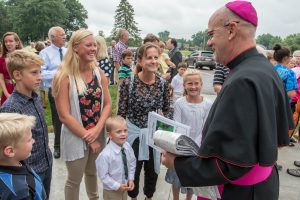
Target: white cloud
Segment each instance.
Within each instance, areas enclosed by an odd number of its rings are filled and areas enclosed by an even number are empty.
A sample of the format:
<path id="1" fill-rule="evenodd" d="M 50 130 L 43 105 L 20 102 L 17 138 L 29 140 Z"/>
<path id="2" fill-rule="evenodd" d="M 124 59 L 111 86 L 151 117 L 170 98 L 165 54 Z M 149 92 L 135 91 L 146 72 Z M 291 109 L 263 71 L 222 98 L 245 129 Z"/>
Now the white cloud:
<path id="1" fill-rule="evenodd" d="M 166 30 L 170 32 L 172 37 L 189 39 L 194 34 L 207 28 L 207 24 L 210 16 L 213 12 L 229 1 L 219 0 L 211 0 L 207 1 L 197 0 L 164 0 L 153 0 L 149 1 L 143 0 L 128 0 L 135 10 L 135 19 L 141 32 L 142 37 L 149 33 L 153 33 L 157 35 L 157 33 Z M 299 13 L 300 1 L 298 0 L 281 1 L 277 0 L 251 0 L 258 13 L 259 23 L 257 31 L 257 35 L 265 33 L 286 37 L 287 35 L 300 32 L 300 26 Z M 90 29 L 96 34 L 99 30 L 103 30 L 106 36 L 109 36 L 114 24 L 114 15 L 119 1 L 115 0 L 79 0 L 88 11 L 88 20 L 86 21 Z"/>

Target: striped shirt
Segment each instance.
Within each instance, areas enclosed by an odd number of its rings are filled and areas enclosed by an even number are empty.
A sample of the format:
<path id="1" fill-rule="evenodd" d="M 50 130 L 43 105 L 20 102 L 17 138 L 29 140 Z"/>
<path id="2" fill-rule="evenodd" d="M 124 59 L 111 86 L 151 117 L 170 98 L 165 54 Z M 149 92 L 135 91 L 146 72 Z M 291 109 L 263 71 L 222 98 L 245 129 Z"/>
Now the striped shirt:
<path id="1" fill-rule="evenodd" d="M 131 67 L 123 64 L 120 68 L 118 72 L 119 76 L 119 78 L 130 78 L 131 76 L 131 71 L 132 73 Z"/>
<path id="2" fill-rule="evenodd" d="M 214 75 L 213 84 L 213 85 L 217 84 L 219 85 L 223 85 L 229 73 L 229 68 L 225 67 L 224 65 L 218 64 L 217 64 Z"/>

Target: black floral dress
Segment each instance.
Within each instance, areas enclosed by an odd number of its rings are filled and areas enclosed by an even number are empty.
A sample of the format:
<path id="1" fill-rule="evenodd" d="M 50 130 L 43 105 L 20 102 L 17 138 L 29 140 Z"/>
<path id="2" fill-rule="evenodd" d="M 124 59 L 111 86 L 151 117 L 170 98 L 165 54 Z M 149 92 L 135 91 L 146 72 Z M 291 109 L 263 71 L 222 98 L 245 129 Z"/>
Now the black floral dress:
<path id="1" fill-rule="evenodd" d="M 172 118 L 172 108 L 170 108 L 169 86 L 168 82 L 164 80 L 158 76 L 155 77 L 155 82 L 149 85 L 144 83 L 139 78 L 136 74 L 133 79 L 125 79 L 120 86 L 120 94 L 118 108 L 118 114 L 125 118 L 129 119 L 131 123 L 135 124 L 138 128 L 146 128 L 148 119 L 148 113 L 152 111 L 161 112 L 163 113 L 165 117 Z M 129 91 L 131 87 L 131 93 Z"/>
<path id="2" fill-rule="evenodd" d="M 102 91 L 97 78 L 94 74 L 93 79 L 90 83 L 87 84 L 87 89 L 84 95 L 78 95 L 80 107 L 81 117 L 83 124 L 83 125 L 86 129 L 87 130 L 91 128 L 95 127 L 100 117 L 102 93 Z"/>

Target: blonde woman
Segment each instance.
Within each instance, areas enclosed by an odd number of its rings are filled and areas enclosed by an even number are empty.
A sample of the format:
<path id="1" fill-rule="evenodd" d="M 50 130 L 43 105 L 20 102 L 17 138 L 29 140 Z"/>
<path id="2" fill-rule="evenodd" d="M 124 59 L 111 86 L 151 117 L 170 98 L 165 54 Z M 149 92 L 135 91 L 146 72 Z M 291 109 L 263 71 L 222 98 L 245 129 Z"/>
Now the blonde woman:
<path id="1" fill-rule="evenodd" d="M 96 39 L 97 47 L 96 59 L 100 68 L 103 70 L 106 77 L 108 83 L 109 83 L 109 79 L 110 75 L 112 72 L 112 64 L 109 59 L 108 54 L 107 47 L 105 39 L 101 36 L 96 36 L 95 39 Z"/>
<path id="2" fill-rule="evenodd" d="M 53 81 L 53 92 L 59 117 L 62 123 L 61 142 L 61 157 L 66 163 L 68 173 L 68 177 L 65 186 L 65 200 L 78 200 L 80 184 L 84 173 L 87 194 L 90 199 L 99 199 L 97 180 L 95 161 L 100 151 L 103 147 L 105 143 L 104 128 L 104 123 L 110 114 L 112 106 L 106 79 L 103 71 L 98 68 L 95 60 L 96 48 L 96 42 L 92 32 L 84 29 L 73 33 L 69 43 L 67 52 L 59 70 L 56 75 Z"/>

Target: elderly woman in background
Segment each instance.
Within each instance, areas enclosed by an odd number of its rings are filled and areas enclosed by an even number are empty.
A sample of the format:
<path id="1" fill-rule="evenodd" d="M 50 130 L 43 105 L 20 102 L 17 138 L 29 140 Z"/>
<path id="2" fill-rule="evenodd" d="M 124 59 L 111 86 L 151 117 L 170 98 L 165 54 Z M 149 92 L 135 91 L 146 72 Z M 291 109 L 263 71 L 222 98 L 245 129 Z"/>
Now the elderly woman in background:
<path id="1" fill-rule="evenodd" d="M 104 71 L 105 76 L 107 80 L 107 83 L 109 83 L 109 79 L 112 72 L 112 64 L 109 59 L 106 42 L 104 38 L 100 36 L 96 36 L 95 39 L 97 44 L 97 48 L 96 59 L 100 68 Z"/>

